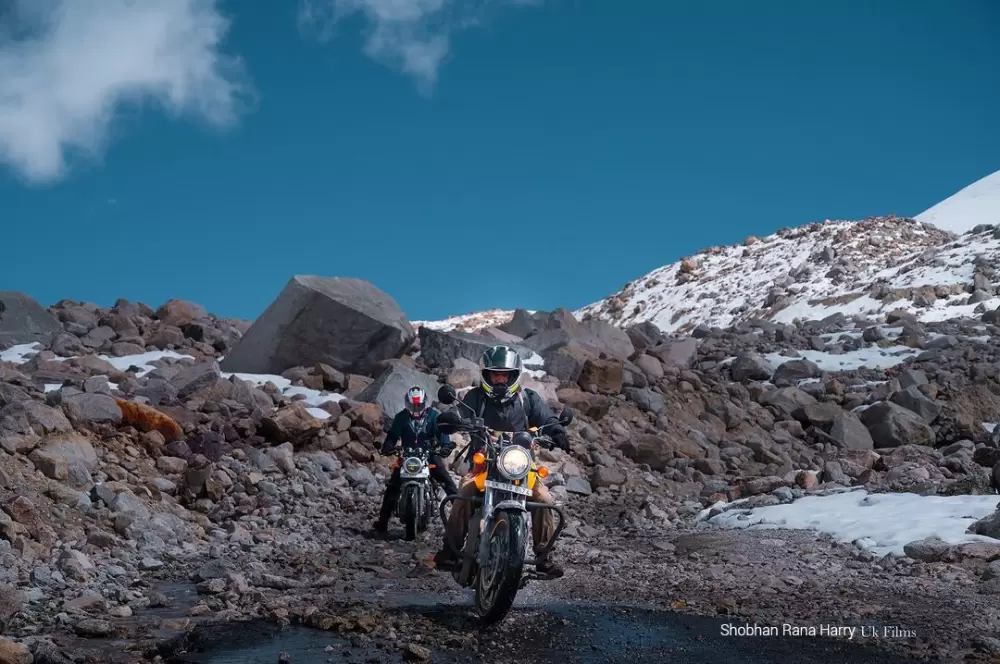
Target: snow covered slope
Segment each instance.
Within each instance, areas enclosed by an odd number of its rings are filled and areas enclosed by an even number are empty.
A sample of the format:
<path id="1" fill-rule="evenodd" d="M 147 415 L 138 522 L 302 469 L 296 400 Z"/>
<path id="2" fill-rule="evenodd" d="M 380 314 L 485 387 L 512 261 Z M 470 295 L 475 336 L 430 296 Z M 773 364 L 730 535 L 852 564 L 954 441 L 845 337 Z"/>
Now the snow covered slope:
<path id="1" fill-rule="evenodd" d="M 624 326 L 649 320 L 666 332 L 689 330 L 699 324 L 724 327 L 753 318 L 789 323 L 796 318 L 818 320 L 837 312 L 878 318 L 895 309 L 907 309 L 923 320 L 942 320 L 972 314 L 977 307 L 995 308 L 999 304 L 991 266 L 1000 265 L 1000 242 L 991 231 L 958 237 L 904 218 L 871 218 L 860 222 L 836 221 L 783 230 L 764 238 L 748 238 L 742 245 L 715 247 L 652 272 L 626 285 L 620 292 L 575 312 L 578 317 L 593 316 Z"/>
<path id="2" fill-rule="evenodd" d="M 765 238 L 749 237 L 740 245 L 710 248 L 632 281 L 619 292 L 574 312 L 577 318 L 595 317 L 623 326 L 650 320 L 665 332 L 684 332 L 700 324 L 725 327 L 753 318 L 789 323 L 796 318 L 818 320 L 838 312 L 880 319 L 893 309 L 905 309 L 925 321 L 953 319 L 1000 306 L 995 270 L 1000 268 L 1000 233 L 989 230 L 957 236 L 909 219 L 889 217 L 854 221 L 829 221 L 781 231 Z M 495 309 L 436 321 L 414 323 L 436 329 L 473 331 L 502 324 L 511 319 L 513 311 Z"/>
<path id="3" fill-rule="evenodd" d="M 1000 170 L 987 176 L 966 187 L 917 216 L 918 221 L 932 224 L 938 228 L 956 233 L 964 233 L 981 224 L 1000 224 Z"/>
<path id="4" fill-rule="evenodd" d="M 414 321 L 410 323 L 415 327 L 425 327 L 436 330 L 444 331 L 457 330 L 471 332 L 490 327 L 496 327 L 510 321 L 513 315 L 513 310 L 492 309 L 481 312 L 476 312 L 452 317 L 439 321 Z"/>

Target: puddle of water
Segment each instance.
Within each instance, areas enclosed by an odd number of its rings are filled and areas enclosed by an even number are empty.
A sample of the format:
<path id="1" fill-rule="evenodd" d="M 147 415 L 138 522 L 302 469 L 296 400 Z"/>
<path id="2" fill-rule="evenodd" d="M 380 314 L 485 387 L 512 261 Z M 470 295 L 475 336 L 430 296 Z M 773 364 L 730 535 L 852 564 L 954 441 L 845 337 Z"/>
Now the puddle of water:
<path id="1" fill-rule="evenodd" d="M 716 664 L 741 664 L 747 661 L 765 664 L 794 664 L 821 659 L 827 664 L 861 664 L 875 661 L 896 664 L 911 661 L 845 641 L 815 638 L 721 636 L 720 624 L 742 625 L 745 621 L 690 616 L 643 608 L 565 604 L 549 604 L 515 609 L 506 622 L 483 633 L 479 641 L 490 646 L 476 653 L 432 648 L 434 662 L 481 662 L 485 664 L 548 664 L 583 663 L 660 664 L 665 661 L 702 662 Z M 363 661 L 401 662 L 398 646 L 373 642 L 362 645 L 329 633 L 302 627 L 281 628 L 267 623 L 234 623 L 197 630 L 187 637 L 187 651 L 164 659 L 169 664 L 276 664 L 284 652 L 289 663 Z M 414 617 L 419 616 L 452 633 L 474 633 L 480 631 L 469 607 L 423 603 L 402 610 Z"/>
<path id="2" fill-rule="evenodd" d="M 163 658 L 166 664 L 277 664 L 280 660 L 292 664 L 345 661 L 345 655 L 351 648 L 351 643 L 328 632 L 297 626 L 282 628 L 272 623 L 260 621 L 221 624 L 192 631 L 184 641 L 186 650 L 175 652 Z"/>

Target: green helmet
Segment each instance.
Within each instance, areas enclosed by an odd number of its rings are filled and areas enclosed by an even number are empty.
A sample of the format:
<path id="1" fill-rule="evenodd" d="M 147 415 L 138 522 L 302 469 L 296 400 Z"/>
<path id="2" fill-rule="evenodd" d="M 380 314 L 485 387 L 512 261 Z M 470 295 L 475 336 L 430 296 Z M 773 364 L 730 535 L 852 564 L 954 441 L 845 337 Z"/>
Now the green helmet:
<path id="1" fill-rule="evenodd" d="M 520 379 L 523 368 L 522 360 L 517 352 L 513 348 L 502 345 L 496 345 L 485 351 L 480 361 L 481 386 L 487 397 L 500 403 L 506 402 L 515 396 L 520 388 Z"/>

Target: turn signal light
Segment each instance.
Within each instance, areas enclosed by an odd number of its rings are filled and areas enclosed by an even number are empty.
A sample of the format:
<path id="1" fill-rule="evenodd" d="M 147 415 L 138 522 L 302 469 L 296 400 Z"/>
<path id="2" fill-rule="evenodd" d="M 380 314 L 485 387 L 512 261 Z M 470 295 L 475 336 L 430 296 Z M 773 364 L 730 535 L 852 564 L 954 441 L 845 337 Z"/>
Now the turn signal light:
<path id="1" fill-rule="evenodd" d="M 549 471 L 548 471 L 547 467 L 541 466 L 543 467 L 538 467 L 537 471 L 536 471 L 538 476 L 544 479 L 545 478 L 549 475 Z"/>
<path id="2" fill-rule="evenodd" d="M 435 469 L 437 467 L 436 464 L 428 464 L 428 467 L 431 469 Z"/>
<path id="3" fill-rule="evenodd" d="M 481 465 L 485 463 L 486 459 L 483 453 L 479 452 L 476 452 L 473 457 L 473 460 L 476 465 Z"/>

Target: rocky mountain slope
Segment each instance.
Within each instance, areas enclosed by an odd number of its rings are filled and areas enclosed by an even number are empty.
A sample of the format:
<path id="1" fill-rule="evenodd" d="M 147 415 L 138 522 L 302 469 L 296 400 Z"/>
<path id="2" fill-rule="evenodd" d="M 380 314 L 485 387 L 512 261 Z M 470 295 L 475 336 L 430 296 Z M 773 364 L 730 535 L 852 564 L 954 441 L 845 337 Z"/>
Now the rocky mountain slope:
<path id="1" fill-rule="evenodd" d="M 782 231 L 762 238 L 749 237 L 739 245 L 709 248 L 629 282 L 618 292 L 573 313 L 579 319 L 594 317 L 623 327 L 649 321 L 665 332 L 688 332 L 698 325 L 721 328 L 756 319 L 785 323 L 798 319 L 819 320 L 834 313 L 857 314 L 883 321 L 887 312 L 904 309 L 923 321 L 938 321 L 970 315 L 998 305 L 995 268 L 1000 262 L 1000 236 L 983 226 L 957 236 L 907 218 L 874 218 L 861 221 L 826 222 Z M 416 323 L 439 329 L 477 330 L 502 323 L 514 316 L 512 311 L 493 310 L 431 322 Z"/>
<path id="2" fill-rule="evenodd" d="M 508 321 L 473 332 L 411 323 L 390 296 L 357 279 L 293 278 L 264 315 L 254 322 L 221 319 L 192 303 L 173 300 L 157 308 L 119 300 L 113 307 L 66 301 L 45 308 L 21 293 L 0 292 L 0 619 L 0 661 L 55 662 L 128 639 L 135 661 L 159 651 L 154 636 L 200 623 L 250 618 L 299 623 L 353 637 L 358 645 L 426 660 L 429 645 L 451 655 L 479 643 L 472 628 L 433 626 L 393 607 L 392 597 L 419 592 L 458 597 L 452 583 L 427 564 L 441 531 L 414 545 L 366 538 L 390 466 L 374 452 L 408 385 L 471 387 L 481 351 L 498 340 L 520 348 L 530 370 L 525 382 L 555 407 L 574 407 L 570 452 L 544 452 L 550 490 L 566 507 L 571 521 L 558 553 L 571 569 L 564 579 L 536 592 L 548 597 L 644 599 L 667 609 L 818 620 L 846 614 L 918 625 L 928 637 L 881 644 L 940 661 L 954 656 L 987 657 L 1000 650 L 1000 617 L 984 596 L 997 594 L 1000 519 L 990 515 L 972 525 L 981 542 L 915 541 L 904 559 L 877 559 L 862 546 L 834 544 L 803 533 L 782 535 L 777 549 L 749 531 L 714 538 L 705 514 L 779 504 L 846 488 L 939 495 L 990 494 L 1000 472 L 1000 312 L 994 304 L 994 227 L 955 239 L 903 219 L 812 226 L 702 256 L 676 289 L 698 280 L 746 307 L 741 313 L 708 304 L 706 319 L 675 320 L 672 336 L 648 321 L 621 326 L 595 316 L 581 320 L 568 311 L 514 312 Z M 781 254 L 819 267 L 782 282 L 765 257 Z M 850 603 L 876 587 L 897 589 L 900 599 L 865 609 Z M 765 275 L 747 287 L 731 279 L 733 260 L 751 260 Z M 932 586 L 943 605 L 983 606 L 960 616 L 912 599 Z M 871 279 L 871 288 L 850 299 L 840 293 L 849 277 Z M 762 319 L 756 297 L 763 293 L 773 320 Z M 886 241 L 907 251 L 885 259 Z M 824 596 L 802 606 L 803 592 Z M 650 582 L 614 585 L 616 577 Z M 928 279 L 951 279 L 928 290 Z M 670 583 L 648 577 L 658 569 Z"/>

